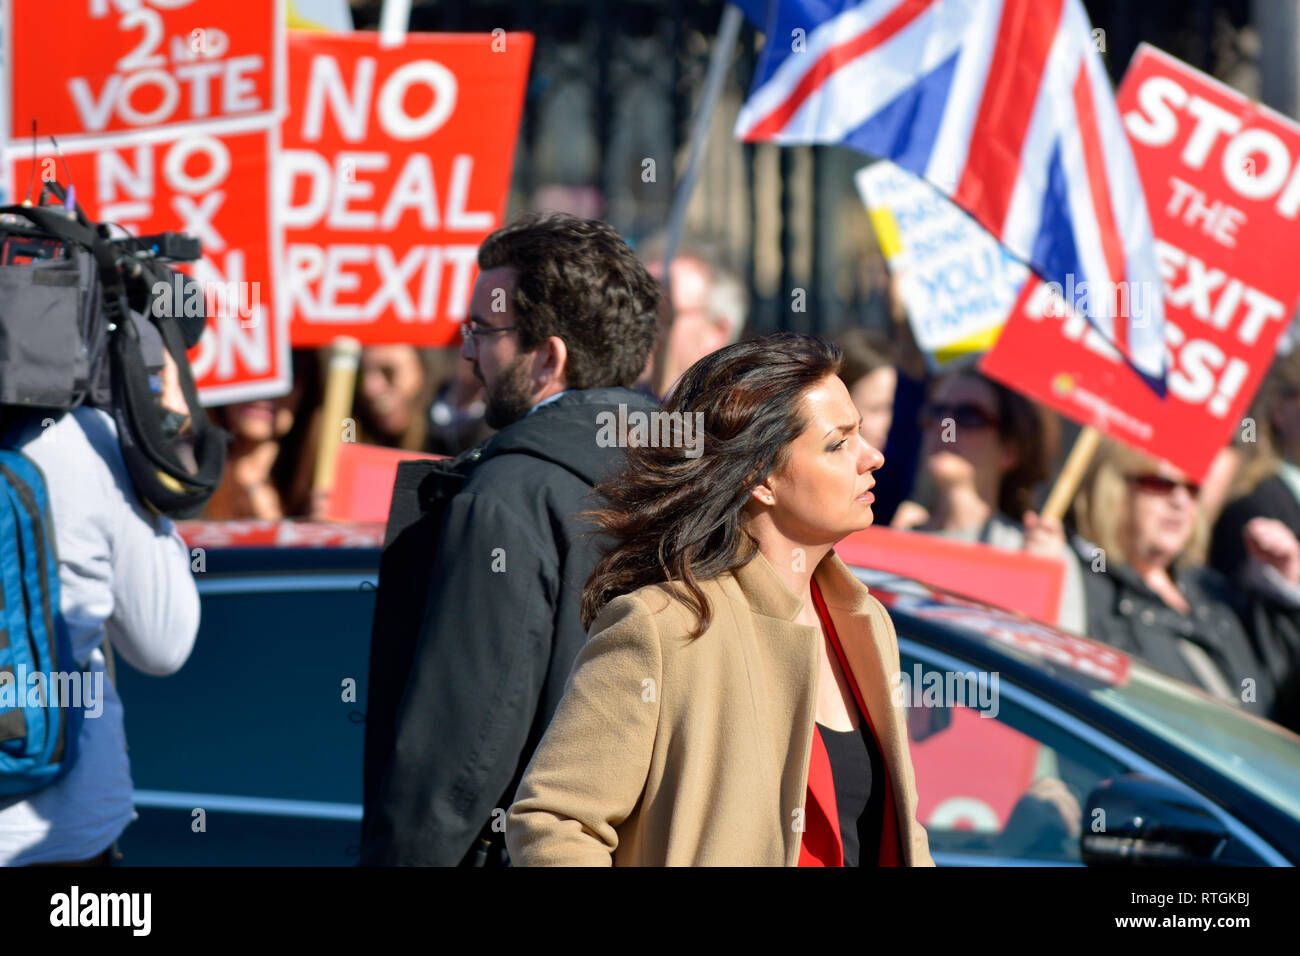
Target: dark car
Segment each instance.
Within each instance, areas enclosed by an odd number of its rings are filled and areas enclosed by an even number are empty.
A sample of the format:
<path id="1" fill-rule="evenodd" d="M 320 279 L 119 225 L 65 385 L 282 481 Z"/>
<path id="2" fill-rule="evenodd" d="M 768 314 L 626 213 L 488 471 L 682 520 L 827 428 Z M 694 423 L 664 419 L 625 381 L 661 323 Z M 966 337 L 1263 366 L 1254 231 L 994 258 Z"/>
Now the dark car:
<path id="1" fill-rule="evenodd" d="M 1111 648 L 951 594 L 863 568 L 857 571 L 889 610 L 898 632 L 903 674 L 894 687 L 907 706 L 921 817 L 939 865 L 1081 865 L 1085 863 L 1202 863 L 1291 866 L 1300 860 L 1300 739 L 1279 726 L 1248 716 Z M 177 675 L 160 680 L 119 668 L 139 817 L 120 840 L 124 864 L 273 864 L 352 865 L 358 861 L 364 700 L 371 619 L 382 528 L 284 523 L 187 524 L 202 601 L 202 626 L 193 656 Z"/>

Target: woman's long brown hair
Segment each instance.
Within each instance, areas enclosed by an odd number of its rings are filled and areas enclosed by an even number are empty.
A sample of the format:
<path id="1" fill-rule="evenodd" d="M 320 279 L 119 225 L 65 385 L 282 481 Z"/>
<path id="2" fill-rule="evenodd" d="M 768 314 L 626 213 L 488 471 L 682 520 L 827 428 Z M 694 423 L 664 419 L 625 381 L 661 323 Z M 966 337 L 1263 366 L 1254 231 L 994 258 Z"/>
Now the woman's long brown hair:
<path id="1" fill-rule="evenodd" d="M 588 628 L 608 601 L 642 587 L 660 583 L 679 585 L 677 592 L 697 617 L 696 638 L 708 628 L 713 612 L 699 584 L 751 561 L 758 545 L 744 527 L 742 511 L 753 489 L 769 475 L 785 466 L 789 445 L 807 426 L 804 393 L 839 371 L 841 356 L 837 346 L 811 335 L 787 333 L 730 345 L 703 358 L 685 372 L 661 411 L 672 414 L 676 440 L 665 446 L 628 447 L 626 470 L 596 487 L 608 507 L 586 514 L 611 546 L 597 564 L 584 589 L 581 609 L 583 625 Z M 689 443 L 684 418 L 704 425 Z"/>

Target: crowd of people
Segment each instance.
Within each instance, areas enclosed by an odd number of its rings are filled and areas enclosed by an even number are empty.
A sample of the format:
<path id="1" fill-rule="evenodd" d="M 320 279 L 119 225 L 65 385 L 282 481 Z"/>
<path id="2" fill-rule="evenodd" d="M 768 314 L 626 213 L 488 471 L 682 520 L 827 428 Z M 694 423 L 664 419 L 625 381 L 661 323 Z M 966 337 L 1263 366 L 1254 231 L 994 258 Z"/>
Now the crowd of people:
<path id="1" fill-rule="evenodd" d="M 1300 728 L 1295 675 L 1300 629 L 1300 349 L 1278 358 L 1241 433 L 1220 455 L 1203 483 L 1192 483 L 1171 464 L 1106 441 L 1063 523 L 1035 512 L 1063 458 L 1062 421 L 1050 410 L 983 376 L 969 363 L 934 375 L 912 339 L 904 316 L 896 308 L 893 327 L 881 332 L 848 325 L 830 336 L 844 356 L 840 376 L 863 420 L 862 435 L 887 461 L 876 477 L 874 516 L 878 524 L 1057 558 L 1066 567 L 1058 626 L 1136 653 L 1165 672 L 1239 704 L 1244 680 L 1252 690 L 1244 704 Z M 220 406 L 209 412 L 231 435 L 225 480 L 203 514 L 207 518 L 325 518 L 327 497 L 311 488 L 322 395 L 323 352 L 294 350 L 294 391 L 282 398 Z M 453 457 L 490 437 L 482 383 L 462 347 L 434 349 L 391 344 L 363 348 L 354 401 L 357 441 Z M 670 290 L 658 317 L 665 347 L 652 351 L 633 388 L 660 399 L 696 361 L 743 337 L 747 307 L 745 285 L 709 245 L 687 243 L 673 260 Z M 655 238 L 637 249 L 650 274 L 662 282 L 663 241 Z"/>
<path id="2" fill-rule="evenodd" d="M 1043 556 L 1064 568 L 1057 626 L 1117 647 L 1233 706 L 1300 730 L 1300 348 L 1279 356 L 1243 426 L 1199 484 L 1170 463 L 1105 440 L 1063 521 L 1038 512 L 1065 454 L 1070 423 L 963 362 L 936 372 L 917 348 L 899 308 L 883 332 L 848 325 L 830 336 L 745 337 L 746 287 L 707 246 L 685 245 L 664 277 L 661 242 L 632 251 L 605 224 L 556 215 L 526 217 L 488 238 L 460 349 L 375 346 L 362 351 L 353 413 L 359 441 L 443 456 L 420 491 L 419 547 L 385 557 L 372 639 L 362 857 L 368 863 L 748 862 L 823 865 L 930 862 L 924 831 L 915 822 L 915 791 L 903 720 L 872 725 L 867 702 L 887 692 L 854 649 L 894 635 L 889 619 L 833 554 L 834 542 L 869 523 Z M 227 478 L 207 517 L 324 517 L 328 500 L 310 482 L 320 415 L 322 356 L 295 352 L 295 390 L 287 397 L 214 410 L 232 436 Z M 598 417 L 621 407 L 705 420 L 703 455 L 592 442 Z M 755 650 L 775 615 L 824 635 L 811 659 L 767 659 Z M 779 829 L 753 836 L 753 805 L 784 806 L 805 781 L 812 824 L 793 844 Z M 768 758 L 735 750 L 735 722 L 797 729 L 813 742 Z M 758 679 L 770 682 L 758 711 L 732 693 Z M 812 726 L 803 727 L 795 702 L 817 687 Z M 684 703 L 702 693 L 721 702 L 707 719 Z M 580 529 L 589 517 L 606 532 L 604 553 Z M 462 556 L 493 554 L 490 573 Z M 489 299 L 509 289 L 506 313 Z"/>

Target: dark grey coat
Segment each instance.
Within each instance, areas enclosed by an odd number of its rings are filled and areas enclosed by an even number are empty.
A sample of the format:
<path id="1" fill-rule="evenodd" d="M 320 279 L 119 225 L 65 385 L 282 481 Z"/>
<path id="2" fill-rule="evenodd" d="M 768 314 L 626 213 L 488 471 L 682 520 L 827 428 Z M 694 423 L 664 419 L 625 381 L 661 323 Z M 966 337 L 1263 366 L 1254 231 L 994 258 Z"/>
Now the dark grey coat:
<path id="1" fill-rule="evenodd" d="M 581 591 L 597 560 L 599 543 L 577 514 L 598 504 L 590 493 L 594 483 L 617 472 L 624 464 L 624 450 L 598 443 L 598 415 L 619 409 L 650 411 L 655 407 L 641 392 L 612 388 L 567 392 L 453 462 L 422 464 L 426 473 L 413 498 L 402 505 L 400 475 L 380 577 L 367 708 L 362 864 L 452 865 L 501 859 L 504 845 L 504 817 L 519 780 L 560 699 L 574 658 L 587 637 L 579 615 Z M 421 513 L 404 530 L 400 509 Z"/>
<path id="2" fill-rule="evenodd" d="M 1170 607 L 1126 565 L 1113 565 L 1103 572 L 1090 571 L 1084 575 L 1088 601 L 1089 637 L 1141 657 L 1162 673 L 1206 690 L 1210 689 L 1178 647 L 1183 639 L 1205 652 L 1237 699 L 1241 697 L 1244 679 L 1253 680 L 1255 702 L 1242 702 L 1246 710 L 1266 718 L 1271 713 L 1275 695 L 1274 679 L 1262 658 L 1248 623 L 1252 617 L 1250 604 L 1219 574 L 1206 566 L 1173 570 L 1173 580 L 1191 607 L 1187 616 Z"/>

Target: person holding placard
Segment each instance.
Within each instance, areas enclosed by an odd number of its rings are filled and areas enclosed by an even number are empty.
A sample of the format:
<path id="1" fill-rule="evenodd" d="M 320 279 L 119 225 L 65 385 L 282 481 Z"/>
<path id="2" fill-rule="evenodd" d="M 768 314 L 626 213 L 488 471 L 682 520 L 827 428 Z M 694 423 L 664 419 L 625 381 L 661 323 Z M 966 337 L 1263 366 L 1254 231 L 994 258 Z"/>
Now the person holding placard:
<path id="1" fill-rule="evenodd" d="M 1160 671 L 1261 716 L 1273 716 L 1278 694 L 1277 680 L 1265 661 L 1274 638 L 1257 612 L 1257 604 L 1212 568 L 1196 564 L 1197 542 L 1207 534 L 1198 503 L 1199 486 L 1173 465 L 1112 441 L 1104 442 L 1089 478 L 1074 505 L 1079 531 L 1086 543 L 1079 545 L 1091 568 L 1085 576 L 1092 637 L 1139 656 Z M 1291 535 L 1291 552 L 1297 567 L 1287 570 L 1285 557 L 1276 564 L 1279 571 L 1294 574 L 1300 584 L 1300 543 Z"/>
<path id="2" fill-rule="evenodd" d="M 1067 543 L 1061 521 L 1039 517 L 1032 509 L 1034 489 L 1047 478 L 1057 439 L 1055 421 L 1027 399 L 969 368 L 938 378 L 921 413 L 922 447 L 920 478 L 929 485 L 929 511 L 914 530 L 1062 560 L 1066 574 L 1056 624 L 1074 633 L 1088 634 L 1082 569 Z"/>

